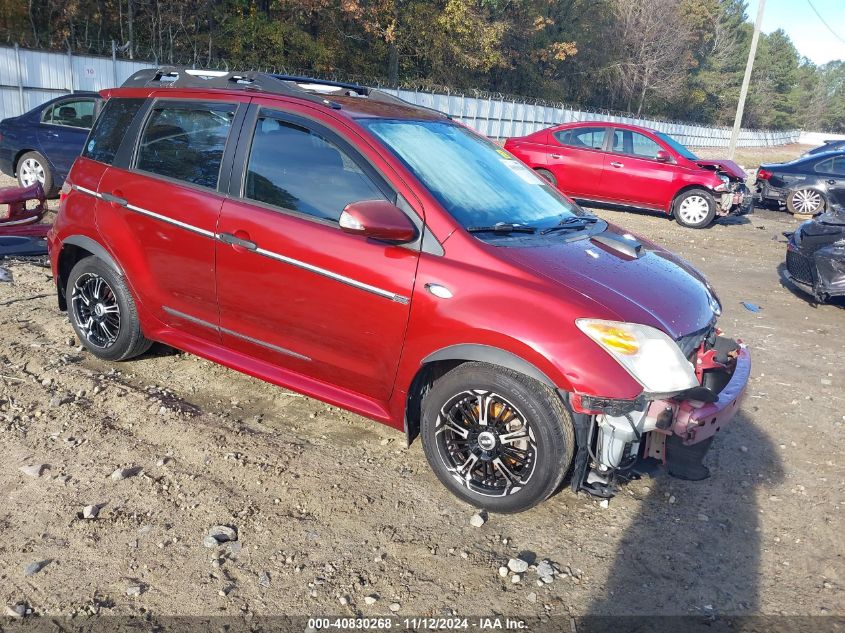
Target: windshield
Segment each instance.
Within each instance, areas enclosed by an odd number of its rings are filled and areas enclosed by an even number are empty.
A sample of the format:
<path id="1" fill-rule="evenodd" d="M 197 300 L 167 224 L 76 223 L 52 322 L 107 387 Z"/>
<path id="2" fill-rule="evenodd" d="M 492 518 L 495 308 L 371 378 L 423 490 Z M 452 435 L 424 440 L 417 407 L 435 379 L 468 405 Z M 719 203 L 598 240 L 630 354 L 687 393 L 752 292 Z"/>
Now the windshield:
<path id="1" fill-rule="evenodd" d="M 370 119 L 359 121 L 385 144 L 414 174 L 452 216 L 464 227 L 492 226 L 500 223 L 540 227 L 554 225 L 569 217 L 583 214 L 577 206 L 559 194 L 543 179 L 506 151 L 484 138 L 459 125 L 446 121 L 426 121 Z"/>
<path id="2" fill-rule="evenodd" d="M 697 156 L 682 144 L 667 134 L 660 132 L 656 132 L 656 135 L 671 147 L 680 155 L 690 160 L 698 160 Z"/>

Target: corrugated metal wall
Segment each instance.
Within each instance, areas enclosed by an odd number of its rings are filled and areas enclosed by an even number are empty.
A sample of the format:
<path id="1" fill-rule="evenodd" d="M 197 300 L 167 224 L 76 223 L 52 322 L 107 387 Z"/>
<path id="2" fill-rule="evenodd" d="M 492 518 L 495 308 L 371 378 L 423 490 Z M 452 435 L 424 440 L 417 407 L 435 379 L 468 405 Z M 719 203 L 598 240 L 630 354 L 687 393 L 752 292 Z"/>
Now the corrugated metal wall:
<path id="1" fill-rule="evenodd" d="M 667 133 L 689 147 L 727 147 L 730 141 L 731 129 L 619 116 L 510 101 L 441 94 L 436 94 L 398 89 L 384 89 L 389 92 L 411 102 L 445 112 L 483 134 L 495 138 L 503 138 L 526 135 L 548 126 L 575 121 L 594 121 L 628 123 L 638 125 Z M 774 131 L 741 129 L 738 146 L 761 146 L 780 145 L 798 142 L 800 130 Z"/>
<path id="2" fill-rule="evenodd" d="M 431 93 L 398 89 L 384 89 L 410 102 L 443 111 L 483 134 L 495 138 L 525 135 L 551 125 L 574 121 L 597 121 L 633 123 L 668 133 L 689 147 L 728 147 L 731 129 L 625 117 L 507 100 Z M 87 90 L 97 91 L 119 85 L 135 71 L 153 66 L 151 62 L 126 60 L 0 47 L 0 119 L 18 115 L 52 98 L 72 91 Z M 756 146 L 779 145 L 798 142 L 800 131 L 767 131 L 742 129 L 739 140 L 739 146 Z"/>

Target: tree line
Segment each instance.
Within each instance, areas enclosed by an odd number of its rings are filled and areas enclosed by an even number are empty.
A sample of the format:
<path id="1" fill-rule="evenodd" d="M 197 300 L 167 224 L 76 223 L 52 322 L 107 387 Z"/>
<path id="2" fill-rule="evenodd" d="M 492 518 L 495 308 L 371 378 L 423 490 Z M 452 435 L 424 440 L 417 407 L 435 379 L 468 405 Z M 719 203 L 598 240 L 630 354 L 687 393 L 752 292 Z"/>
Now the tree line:
<path id="1" fill-rule="evenodd" d="M 343 75 L 369 82 L 466 91 L 477 90 L 569 103 L 583 108 L 619 110 L 645 115 L 718 125 L 731 125 L 753 30 L 747 19 L 745 0 L 181 0 L 24 0 L 3 2 L 0 11 L 0 38 L 7 43 L 79 53 L 111 54 L 113 41 L 122 57 L 201 67 L 261 68 Z M 781 30 L 761 35 L 743 126 L 778 129 L 800 128 L 845 133 L 845 63 L 840 60 L 818 66 L 801 56 L 787 35 Z"/>

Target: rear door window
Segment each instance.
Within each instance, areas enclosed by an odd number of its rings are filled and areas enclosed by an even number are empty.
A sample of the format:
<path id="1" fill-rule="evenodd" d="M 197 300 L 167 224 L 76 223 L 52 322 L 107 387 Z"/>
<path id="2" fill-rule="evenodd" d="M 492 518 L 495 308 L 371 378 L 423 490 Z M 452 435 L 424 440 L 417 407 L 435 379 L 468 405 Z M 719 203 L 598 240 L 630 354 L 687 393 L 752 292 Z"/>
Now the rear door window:
<path id="1" fill-rule="evenodd" d="M 830 158 L 821 162 L 816 164 L 815 169 L 816 172 L 821 173 L 840 176 L 845 176 L 845 157 L 837 157 L 833 158 Z"/>
<path id="2" fill-rule="evenodd" d="M 383 192 L 362 168 L 349 152 L 315 130 L 261 113 L 257 121 L 245 175 L 243 196 L 248 199 L 322 219 L 337 222 L 344 207 L 350 203 L 364 200 L 387 199 Z"/>
<path id="3" fill-rule="evenodd" d="M 232 103 L 182 103 L 160 102 L 153 107 L 141 134 L 135 166 L 139 170 L 175 179 L 203 187 L 216 188 L 225 149 L 237 106 Z"/>
<path id="4" fill-rule="evenodd" d="M 91 128 L 94 122 L 95 104 L 95 100 L 91 99 L 84 99 L 82 100 L 64 101 L 57 103 L 45 110 L 42 116 L 42 123 L 87 129 Z"/>
<path id="5" fill-rule="evenodd" d="M 583 127 L 555 132 L 554 135 L 558 142 L 564 145 L 579 148 L 592 149 L 603 150 L 605 135 L 608 128 L 602 127 Z"/>
<path id="6" fill-rule="evenodd" d="M 82 153 L 84 157 L 107 164 L 112 164 L 126 132 L 136 114 L 144 104 L 145 99 L 112 98 L 107 101 L 91 132 Z"/>

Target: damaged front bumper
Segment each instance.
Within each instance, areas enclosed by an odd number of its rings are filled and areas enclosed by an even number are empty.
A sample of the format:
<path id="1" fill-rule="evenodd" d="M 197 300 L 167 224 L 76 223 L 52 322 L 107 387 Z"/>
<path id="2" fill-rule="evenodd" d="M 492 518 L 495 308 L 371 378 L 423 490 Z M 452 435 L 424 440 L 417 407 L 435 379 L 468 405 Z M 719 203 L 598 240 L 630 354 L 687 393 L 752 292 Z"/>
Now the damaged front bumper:
<path id="1" fill-rule="evenodd" d="M 795 286 L 813 296 L 816 300 L 823 302 L 832 297 L 845 296 L 845 213 L 828 213 L 814 220 L 806 222 L 790 235 L 787 247 L 785 275 Z"/>
<path id="2" fill-rule="evenodd" d="M 701 386 L 670 397 L 648 399 L 645 395 L 633 401 L 612 401 L 574 395 L 568 399 L 576 417 L 576 438 L 578 445 L 572 483 L 573 490 L 583 490 L 600 497 L 613 497 L 617 477 L 629 478 L 650 463 L 666 465 L 670 475 L 687 480 L 700 480 L 709 476 L 709 471 L 702 463 L 714 436 L 730 422 L 738 411 L 747 389 L 751 366 L 750 353 L 744 344 L 717 335 L 706 350 L 704 342 L 696 352 L 695 363 Z"/>
<path id="3" fill-rule="evenodd" d="M 748 187 L 743 183 L 733 183 L 729 190 L 718 195 L 717 202 L 718 202 L 717 215 L 721 216 L 734 215 L 744 215 L 750 213 L 753 209 L 753 197 Z"/>

